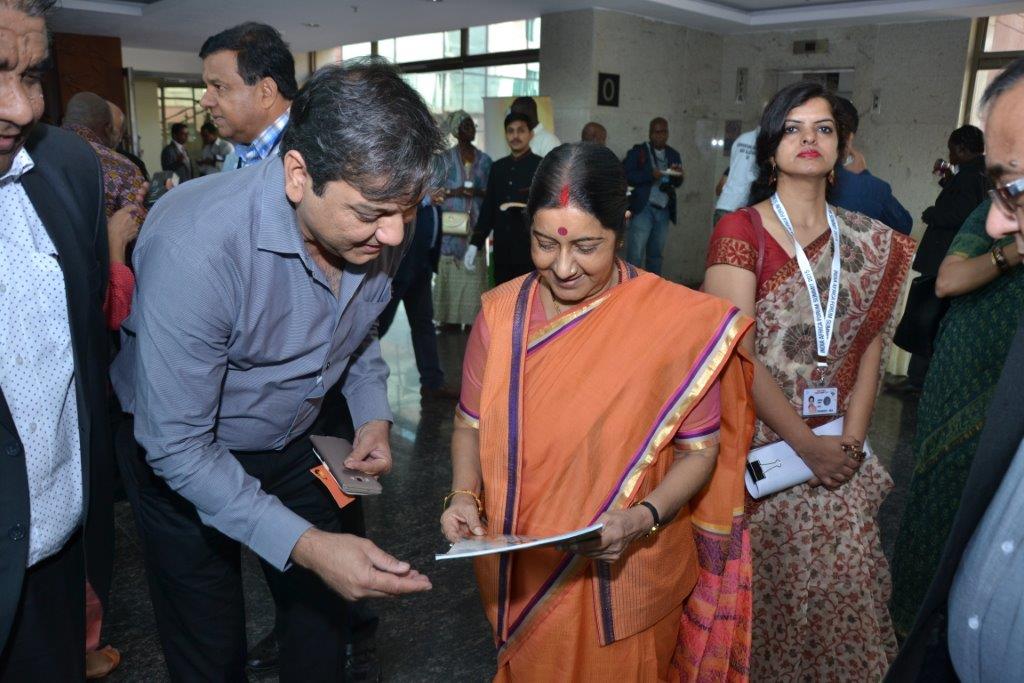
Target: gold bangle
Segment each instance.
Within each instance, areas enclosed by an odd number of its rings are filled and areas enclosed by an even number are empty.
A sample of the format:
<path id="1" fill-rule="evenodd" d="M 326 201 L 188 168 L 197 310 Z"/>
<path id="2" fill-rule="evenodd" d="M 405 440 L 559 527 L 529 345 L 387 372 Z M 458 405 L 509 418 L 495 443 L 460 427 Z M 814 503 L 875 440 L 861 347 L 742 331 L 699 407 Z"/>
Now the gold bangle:
<path id="1" fill-rule="evenodd" d="M 479 514 L 482 518 L 484 509 L 481 499 L 477 494 L 469 490 L 453 490 L 444 497 L 442 504 L 442 511 L 448 508 L 450 500 L 457 494 L 466 494 L 471 496 L 475 500 Z"/>

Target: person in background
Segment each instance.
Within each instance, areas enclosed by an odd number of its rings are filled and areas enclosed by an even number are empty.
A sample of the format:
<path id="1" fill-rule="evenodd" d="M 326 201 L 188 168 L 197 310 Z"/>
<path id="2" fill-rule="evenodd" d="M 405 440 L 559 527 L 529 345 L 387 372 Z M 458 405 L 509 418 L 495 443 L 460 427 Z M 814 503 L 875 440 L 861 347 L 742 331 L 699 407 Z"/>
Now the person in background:
<path id="1" fill-rule="evenodd" d="M 1019 399 L 1024 381 L 1024 324 L 1018 323 L 996 387 L 942 556 L 911 631 L 885 680 L 889 683 L 911 681 L 981 683 L 1007 683 L 1018 681 L 1024 668 L 1024 466 L 1024 403 Z M 980 100 L 985 124 L 987 170 L 995 185 L 985 227 L 989 237 L 998 244 L 1012 236 L 1017 253 L 1024 253 L 1024 107 L 1024 59 L 1017 59 L 1006 67 L 989 85 Z M 1000 362 L 995 356 L 986 360 L 994 366 Z M 1018 316 L 1023 302 L 1017 297 Z"/>
<path id="2" fill-rule="evenodd" d="M 602 124 L 592 121 L 584 126 L 581 132 L 581 142 L 589 142 L 601 145 L 607 145 L 607 130 Z"/>
<path id="3" fill-rule="evenodd" d="M 410 325 L 414 355 L 419 376 L 421 397 L 425 399 L 458 399 L 458 391 L 446 385 L 438 351 L 431 294 L 431 282 L 440 257 L 442 233 L 440 204 L 444 197 L 444 190 L 434 190 L 424 195 L 411 227 L 413 237 L 392 282 L 391 298 L 378 320 L 378 335 L 383 338 L 391 326 L 399 305 L 403 304 Z"/>
<path id="4" fill-rule="evenodd" d="M 604 145 L 578 143 L 559 146 L 541 161 L 530 192 L 527 213 L 535 271 L 485 293 L 481 312 L 471 331 L 463 367 L 462 397 L 456 411 L 452 442 L 452 489 L 440 525 L 449 542 L 485 534 L 550 535 L 600 522 L 605 527 L 594 541 L 518 552 L 511 562 L 494 555 L 476 560 L 478 584 L 498 648 L 496 681 L 594 681 L 743 680 L 748 666 L 751 597 L 749 541 L 743 509 L 743 473 L 753 422 L 750 361 L 738 348 L 752 323 L 728 303 L 640 271 L 616 258 L 629 218 L 624 172 L 618 158 Z"/>
<path id="5" fill-rule="evenodd" d="M 225 160 L 233 151 L 232 145 L 219 137 L 218 129 L 212 122 L 208 121 L 201 126 L 200 133 L 203 144 L 201 154 L 197 164 L 199 175 L 206 175 L 221 171 Z"/>
<path id="6" fill-rule="evenodd" d="M 751 186 L 757 177 L 756 146 L 756 141 L 759 130 L 755 128 L 742 134 L 736 138 L 731 147 L 729 167 L 723 177 L 724 181 L 715 209 L 713 221 L 715 225 L 726 214 L 747 206 Z"/>
<path id="7" fill-rule="evenodd" d="M 908 635 L 935 572 L 960 501 L 992 398 L 1019 320 L 1024 293 L 1024 269 L 1020 268 L 1021 255 L 1011 235 L 995 240 L 987 235 L 984 226 L 992 204 L 987 199 L 967 218 L 940 267 L 935 289 L 939 297 L 951 299 L 949 310 L 943 318 L 917 410 L 914 469 L 900 525 L 892 564 L 893 584 L 892 612 L 897 635 L 902 640 Z"/>
<path id="8" fill-rule="evenodd" d="M 441 250 L 433 292 L 434 316 L 444 330 L 456 331 L 471 325 L 479 310 L 481 293 L 486 289 L 487 275 L 485 268 L 467 269 L 463 263 L 470 238 L 477 224 L 487 187 L 492 163 L 491 158 L 473 144 L 477 133 L 475 122 L 467 112 L 460 110 L 448 115 L 445 122 L 446 131 L 457 139 L 457 143 L 449 149 L 443 157 L 445 171 L 443 211 L 468 214 L 467 234 L 444 234 L 441 239 Z"/>
<path id="9" fill-rule="evenodd" d="M 532 135 L 531 148 L 534 154 L 542 157 L 561 144 L 560 140 L 540 122 L 536 102 L 533 97 L 521 96 L 512 101 L 510 108 L 510 113 L 523 114 L 529 118 Z"/>
<path id="10" fill-rule="evenodd" d="M 172 124 L 170 133 L 171 141 L 161 152 L 161 170 L 174 172 L 178 176 L 179 182 L 184 183 L 193 177 L 192 163 L 185 146 L 189 139 L 188 126 L 182 122 Z"/>
<path id="11" fill-rule="evenodd" d="M 869 216 L 908 236 L 913 228 L 913 220 L 910 214 L 894 196 L 890 184 L 872 175 L 867 169 L 864 157 L 860 152 L 852 153 L 859 124 L 859 115 L 854 104 L 845 98 L 837 98 L 839 105 L 839 116 L 843 117 L 848 134 L 846 159 L 836 172 L 836 181 L 829 194 L 829 199 L 833 205 Z"/>
<path id="12" fill-rule="evenodd" d="M 108 276 L 107 230 L 101 165 L 93 149 L 76 134 L 39 123 L 45 107 L 43 84 L 49 57 L 46 16 L 55 3 L 45 0 L 0 0 L 0 221 L 0 347 L 3 351 L 0 381 L 0 519 L 4 533 L 0 551 L 0 681 L 80 681 L 85 678 L 86 602 L 85 589 L 87 578 L 101 602 L 107 602 L 113 549 L 112 465 L 107 408 L 108 339 L 101 310 Z M 114 213 L 111 220 L 134 220 L 128 207 Z"/>
<path id="13" fill-rule="evenodd" d="M 103 174 L 104 210 L 108 220 L 107 231 L 109 254 L 109 278 L 103 310 L 110 330 L 116 330 L 127 313 L 134 287 L 134 277 L 126 262 L 128 246 L 135 238 L 146 213 L 141 204 L 145 196 L 146 184 L 137 167 L 113 149 L 122 134 L 123 121 L 114 121 L 114 107 L 104 99 L 91 92 L 80 92 L 72 96 L 67 103 L 62 127 L 76 134 L 88 143 L 98 157 Z M 100 648 L 103 613 L 102 604 L 91 586 L 86 584 L 86 674 L 88 678 L 98 678 L 107 675 L 119 665 L 121 656 L 117 649 L 109 645 Z M 134 220 L 111 219 L 117 211 L 127 207 Z"/>
<path id="14" fill-rule="evenodd" d="M 936 276 L 954 238 L 967 218 L 984 199 L 990 184 L 985 170 L 986 166 L 984 154 L 985 144 L 983 132 L 975 126 L 965 125 L 953 131 L 948 140 L 949 162 L 957 168 L 956 172 L 940 179 L 941 190 L 934 204 L 923 211 L 922 218 L 926 225 L 926 229 L 918 247 L 913 266 L 914 270 L 924 276 Z M 897 392 L 914 394 L 921 392 L 929 366 L 929 358 L 912 353 L 907 378 L 891 387 Z M 914 315 L 916 311 L 908 311 L 907 315 Z"/>
<path id="15" fill-rule="evenodd" d="M 664 247 L 667 239 L 669 222 L 675 223 L 677 219 L 676 189 L 681 186 L 684 178 L 681 156 L 678 151 L 668 145 L 669 131 L 667 120 L 658 116 L 649 123 L 649 142 L 637 144 L 629 150 L 623 163 L 627 179 L 633 190 L 630 196 L 630 210 L 632 215 L 628 232 L 626 252 L 628 262 L 656 274 L 661 274 Z"/>
<path id="16" fill-rule="evenodd" d="M 151 210 L 134 255 L 138 283 L 132 313 L 122 326 L 123 345 L 111 375 L 123 408 L 135 415 L 135 435 L 146 454 L 123 464 L 125 487 L 136 514 L 161 641 L 172 679 L 242 679 L 246 649 L 239 544 L 245 544 L 261 558 L 280 621 L 280 677 L 285 680 L 340 680 L 345 674 L 345 601 L 428 590 L 430 581 L 363 538 L 344 533 L 339 506 L 309 471 L 319 464 L 308 437 L 329 389 L 341 380 L 356 430 L 347 466 L 373 476 L 387 473 L 391 464 L 386 373 L 376 334 L 376 321 L 390 298 L 391 281 L 410 237 L 404 230 L 430 178 L 442 138 L 425 104 L 389 64 L 376 60 L 324 67 L 311 76 L 298 96 L 278 157 L 173 190 Z"/>
<path id="17" fill-rule="evenodd" d="M 199 103 L 207 110 L 219 134 L 234 144 L 234 151 L 222 163 L 222 170 L 227 171 L 257 163 L 275 154 L 279 147 L 281 136 L 289 120 L 289 109 L 298 89 L 296 82 L 294 60 L 288 46 L 276 29 L 265 24 L 246 22 L 209 37 L 201 47 L 199 55 L 203 63 L 203 80 L 207 88 Z"/>
<path id="18" fill-rule="evenodd" d="M 495 282 L 499 285 L 533 270 L 530 254 L 530 237 L 524 221 L 522 209 L 528 196 L 532 179 L 542 158 L 531 151 L 532 133 L 528 116 L 523 113 L 510 113 L 504 120 L 505 135 L 511 154 L 494 163 L 490 171 L 486 192 L 478 220 L 464 258 L 464 267 L 471 272 L 476 266 L 478 250 L 485 247 L 488 236 L 494 233 L 493 261 Z M 519 206 L 502 206 L 509 203 L 519 204 Z"/>
<path id="19" fill-rule="evenodd" d="M 708 253 L 704 291 L 730 300 L 757 320 L 757 336 L 747 341 L 747 351 L 756 359 L 753 390 L 758 419 L 753 442 L 754 447 L 784 441 L 813 473 L 810 480 L 755 501 L 749 513 L 754 569 L 754 607 L 750 681 L 867 681 L 881 678 L 897 650 L 888 608 L 891 583 L 875 517 L 893 482 L 877 457 L 866 458 L 865 442 L 895 323 L 894 309 L 910 267 L 914 241 L 863 215 L 827 205 L 828 182 L 843 159 L 846 136 L 834 96 L 819 83 L 804 81 L 783 88 L 771 99 L 762 116 L 756 147 L 759 175 L 751 191 L 751 206 L 723 217 L 715 227 Z M 841 436 L 820 436 L 811 430 L 842 416 Z M 808 408 L 809 399 L 826 392 L 833 414 Z"/>
<path id="20" fill-rule="evenodd" d="M 117 136 L 112 146 L 114 150 L 123 156 L 135 165 L 139 170 L 145 182 L 149 183 L 150 177 L 144 162 L 130 151 L 130 142 L 128 139 L 125 115 L 121 108 L 112 102 L 108 101 L 108 105 L 110 109 L 113 123 L 114 134 Z"/>

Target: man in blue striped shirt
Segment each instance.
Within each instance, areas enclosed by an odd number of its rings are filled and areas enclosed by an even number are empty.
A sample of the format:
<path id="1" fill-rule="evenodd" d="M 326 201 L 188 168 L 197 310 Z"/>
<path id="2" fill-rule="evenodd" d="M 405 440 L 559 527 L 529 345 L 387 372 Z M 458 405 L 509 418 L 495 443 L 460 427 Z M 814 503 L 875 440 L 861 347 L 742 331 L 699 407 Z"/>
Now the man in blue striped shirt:
<path id="1" fill-rule="evenodd" d="M 221 170 L 227 171 L 258 163 L 277 150 L 284 130 L 288 123 L 291 103 L 297 91 L 293 56 L 278 31 L 265 24 L 247 22 L 221 32 L 207 39 L 198 54 L 203 61 L 203 79 L 207 89 L 200 103 L 209 113 L 220 134 L 234 143 L 234 154 L 227 157 Z"/>
<path id="2" fill-rule="evenodd" d="M 319 464 L 308 439 L 329 390 L 337 383 L 348 402 L 356 432 L 347 466 L 377 476 L 391 467 L 386 365 L 381 357 L 374 324 L 391 297 L 391 282 L 410 237 L 404 230 L 423 194 L 443 138 L 421 98 L 384 62 L 325 67 L 313 75 L 296 98 L 279 155 L 232 173 L 204 176 L 167 194 L 150 212 L 133 256 L 138 282 L 132 312 L 123 325 L 123 346 L 111 375 L 123 407 L 135 417 L 135 437 L 145 450 L 145 461 L 122 463 L 129 497 L 135 507 L 163 649 L 174 680 L 242 680 L 245 656 L 244 609 L 239 571 L 239 544 L 245 544 L 260 557 L 282 622 L 280 665 L 282 680 L 341 680 L 345 669 L 345 601 L 428 590 L 431 582 L 366 539 L 345 534 L 338 506 L 309 470 Z"/>

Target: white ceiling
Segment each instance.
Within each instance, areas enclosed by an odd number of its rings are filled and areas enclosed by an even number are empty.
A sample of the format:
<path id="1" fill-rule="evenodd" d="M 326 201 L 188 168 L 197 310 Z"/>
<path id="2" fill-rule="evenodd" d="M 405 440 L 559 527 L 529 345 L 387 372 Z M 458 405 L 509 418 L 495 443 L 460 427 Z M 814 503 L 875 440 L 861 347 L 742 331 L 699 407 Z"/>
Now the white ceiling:
<path id="1" fill-rule="evenodd" d="M 245 20 L 263 21 L 279 28 L 294 51 L 309 51 L 363 41 L 472 26 L 595 7 L 632 13 L 659 20 L 722 32 L 796 28 L 812 25 L 895 22 L 998 14 L 1024 11 L 1024 0 L 698 0 L 601 0 L 597 3 L 582 0 L 340 0 L 80 0 L 61 0 L 51 23 L 55 31 L 120 37 L 125 46 L 196 52 L 206 37 Z"/>

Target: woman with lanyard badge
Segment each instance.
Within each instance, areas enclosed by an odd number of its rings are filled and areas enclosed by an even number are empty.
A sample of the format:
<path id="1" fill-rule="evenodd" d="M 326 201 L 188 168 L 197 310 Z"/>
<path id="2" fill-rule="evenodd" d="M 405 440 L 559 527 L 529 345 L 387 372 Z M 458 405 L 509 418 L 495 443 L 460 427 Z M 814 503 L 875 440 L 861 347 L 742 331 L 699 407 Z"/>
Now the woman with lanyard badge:
<path id="1" fill-rule="evenodd" d="M 865 458 L 864 444 L 895 322 L 893 309 L 909 269 L 915 242 L 871 218 L 827 205 L 826 195 L 839 160 L 844 159 L 842 122 L 837 120 L 834 97 L 818 84 L 803 81 L 778 92 L 763 112 L 757 144 L 758 179 L 751 188 L 752 206 L 723 217 L 714 230 L 708 255 L 705 291 L 728 299 L 756 320 L 756 336 L 745 339 L 755 358 L 754 396 L 758 420 L 752 446 L 757 447 L 783 440 L 800 456 L 814 475 L 810 481 L 765 497 L 749 506 L 754 572 L 754 610 L 750 680 L 880 680 L 897 649 L 887 605 L 892 587 L 875 517 L 893 482 L 876 458 Z M 843 417 L 842 436 L 817 436 L 811 429 Z"/>

